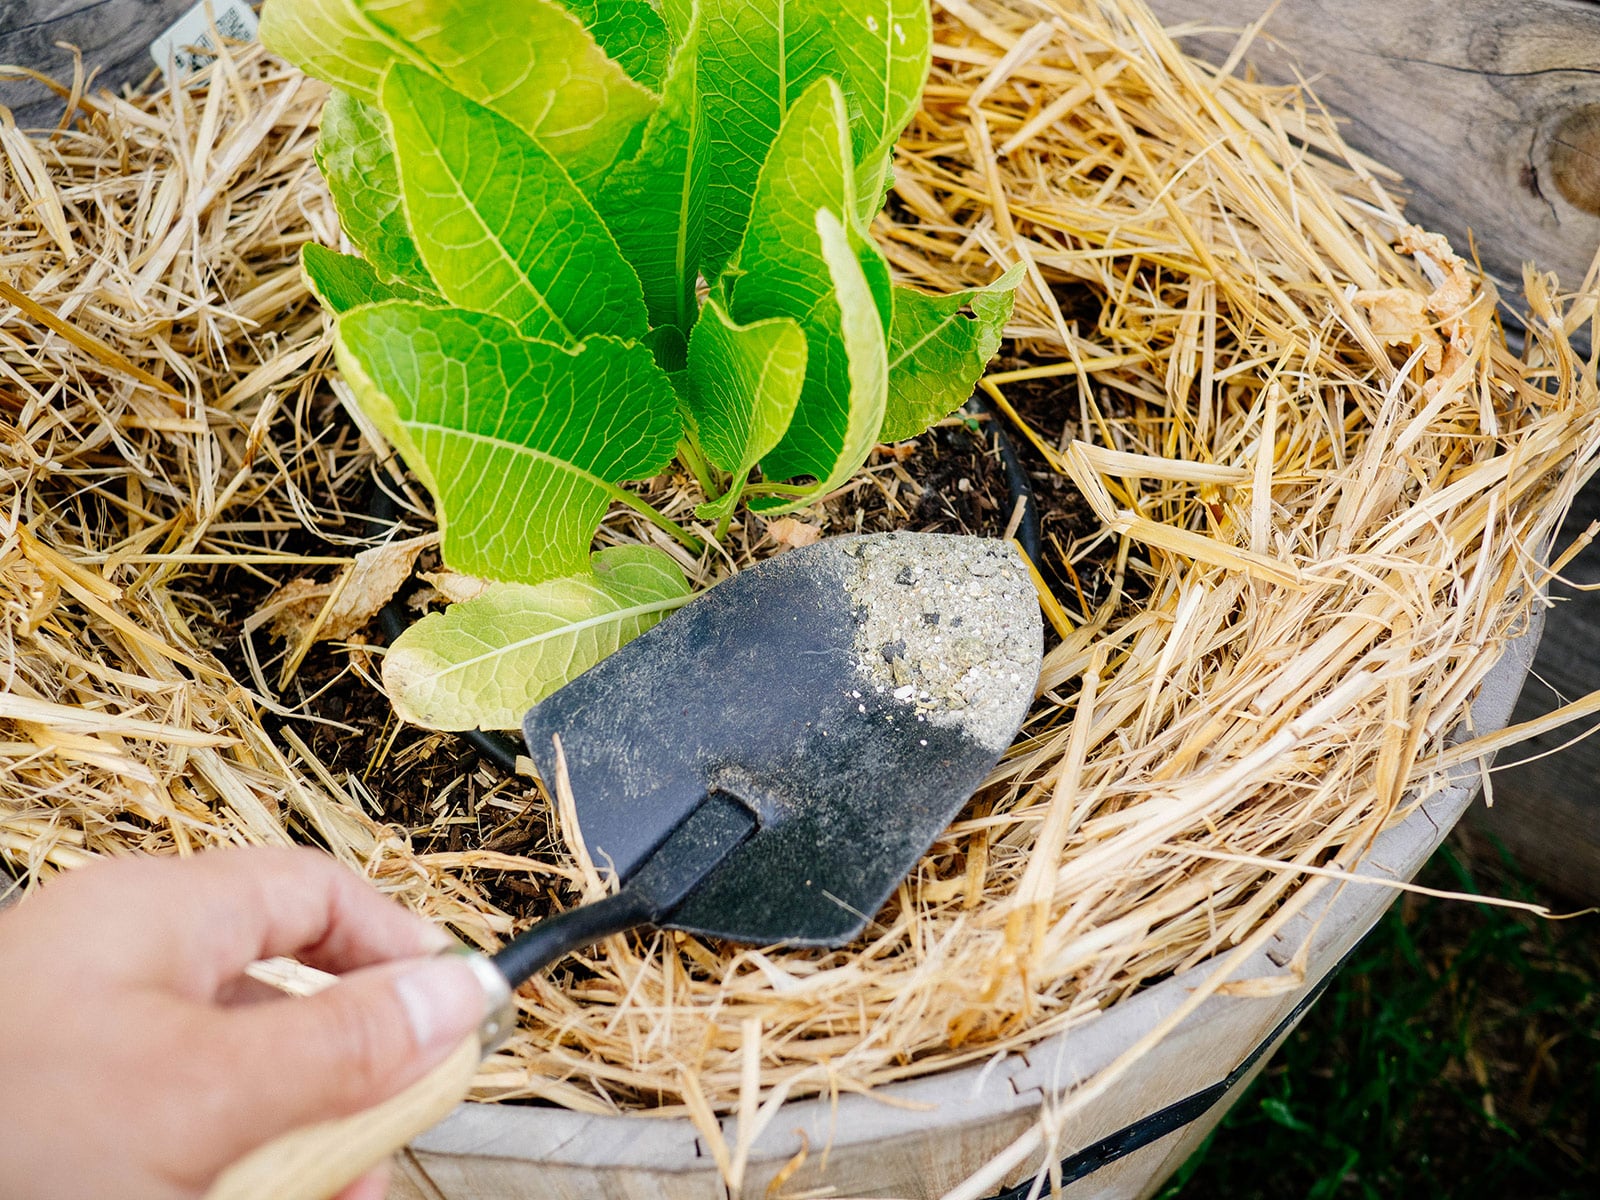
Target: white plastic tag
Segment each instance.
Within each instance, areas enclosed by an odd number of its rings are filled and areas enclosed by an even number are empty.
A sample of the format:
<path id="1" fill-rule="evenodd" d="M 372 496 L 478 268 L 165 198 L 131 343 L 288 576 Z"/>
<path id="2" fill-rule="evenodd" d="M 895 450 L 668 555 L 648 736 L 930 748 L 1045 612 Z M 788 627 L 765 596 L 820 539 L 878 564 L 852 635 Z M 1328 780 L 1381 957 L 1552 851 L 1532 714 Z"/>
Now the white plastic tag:
<path id="1" fill-rule="evenodd" d="M 258 24 L 255 13 L 244 0 L 201 0 L 150 43 L 149 52 L 157 65 L 164 73 L 171 67 L 180 79 L 193 73 L 213 61 L 216 47 L 212 28 L 225 37 L 240 41 L 250 41 L 256 37 Z"/>

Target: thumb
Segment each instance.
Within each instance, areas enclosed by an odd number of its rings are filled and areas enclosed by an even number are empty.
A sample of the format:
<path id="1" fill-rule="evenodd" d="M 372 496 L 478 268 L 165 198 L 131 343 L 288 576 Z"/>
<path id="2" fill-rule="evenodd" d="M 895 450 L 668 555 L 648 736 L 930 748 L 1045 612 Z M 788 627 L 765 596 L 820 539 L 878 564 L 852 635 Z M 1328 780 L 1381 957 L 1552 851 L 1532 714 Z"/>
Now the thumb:
<path id="1" fill-rule="evenodd" d="M 232 1010 L 226 1016 L 239 1085 L 249 1093 L 235 1111 L 251 1145 L 238 1148 L 240 1153 L 292 1129 L 358 1112 L 384 1101 L 424 1075 L 481 1024 L 490 1003 L 479 980 L 462 956 L 452 954 L 367 968 L 344 975 L 334 985 L 310 997 L 282 999 Z"/>

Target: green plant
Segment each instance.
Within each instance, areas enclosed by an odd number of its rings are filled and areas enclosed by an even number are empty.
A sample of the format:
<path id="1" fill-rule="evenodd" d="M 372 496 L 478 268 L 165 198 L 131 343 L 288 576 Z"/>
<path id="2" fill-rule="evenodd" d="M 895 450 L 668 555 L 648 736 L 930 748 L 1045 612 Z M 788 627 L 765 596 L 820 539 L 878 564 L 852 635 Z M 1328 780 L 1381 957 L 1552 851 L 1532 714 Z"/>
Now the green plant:
<path id="1" fill-rule="evenodd" d="M 895 139 L 916 110 L 932 37 L 925 0 L 522 0 L 267 0 L 261 34 L 271 48 L 336 87 L 325 112 L 318 157 L 355 256 L 308 245 L 302 264 L 315 295 L 338 316 L 336 359 L 359 402 L 434 496 L 447 566 L 498 583 L 496 592 L 419 622 L 391 648 L 384 675 L 402 716 L 446 728 L 500 725 L 687 596 L 680 574 L 659 550 L 633 555 L 619 583 L 617 559 L 589 553 L 596 530 L 613 502 L 625 503 L 694 550 L 702 542 L 623 486 L 681 462 L 705 494 L 695 514 L 722 535 L 738 503 L 769 516 L 812 504 L 849 478 L 879 440 L 910 438 L 960 405 L 998 344 L 1020 269 L 975 292 L 935 298 L 892 283 L 886 260 L 865 229 L 886 198 Z M 577 635 L 560 620 L 514 623 L 513 612 L 550 612 L 554 593 L 586 595 Z"/>

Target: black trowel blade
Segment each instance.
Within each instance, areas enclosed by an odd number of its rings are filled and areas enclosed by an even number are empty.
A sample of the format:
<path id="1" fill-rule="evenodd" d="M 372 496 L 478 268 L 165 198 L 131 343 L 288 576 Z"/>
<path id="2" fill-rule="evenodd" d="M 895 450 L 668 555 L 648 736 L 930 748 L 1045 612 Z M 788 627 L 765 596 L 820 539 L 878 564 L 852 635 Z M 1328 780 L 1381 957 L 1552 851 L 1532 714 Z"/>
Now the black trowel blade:
<path id="1" fill-rule="evenodd" d="M 748 942 L 837 945 L 857 935 L 1000 758 L 1026 713 L 1039 672 L 1043 626 L 1025 565 L 1006 542 L 943 535 L 895 533 L 831 539 L 781 555 L 724 582 L 534 707 L 524 721 L 526 743 L 543 779 L 553 782 L 559 737 L 583 840 L 596 864 L 626 880 L 681 821 L 714 790 L 733 796 L 757 814 L 758 830 L 705 878 L 661 925 Z"/>

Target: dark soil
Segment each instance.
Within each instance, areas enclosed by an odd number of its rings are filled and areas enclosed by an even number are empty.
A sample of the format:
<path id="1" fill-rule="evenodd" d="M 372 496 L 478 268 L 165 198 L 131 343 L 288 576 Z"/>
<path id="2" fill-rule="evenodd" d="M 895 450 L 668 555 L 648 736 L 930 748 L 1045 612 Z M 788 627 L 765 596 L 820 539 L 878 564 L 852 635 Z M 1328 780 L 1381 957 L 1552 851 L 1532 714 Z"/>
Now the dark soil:
<path id="1" fill-rule="evenodd" d="M 1097 536 L 1102 526 L 1074 484 L 1050 468 L 1029 440 L 1017 435 L 1012 441 L 1033 482 L 1041 516 L 1043 552 L 1039 569 L 1056 596 L 1070 607 L 1096 609 L 1110 596 L 1113 584 L 1109 562 L 1101 560 L 1114 556 L 1114 544 L 1085 555 L 1083 544 Z M 1075 386 L 1058 379 L 1041 379 L 1010 384 L 1005 388 L 1008 401 L 1050 447 L 1062 448 L 1079 435 Z M 1101 406 L 1111 418 L 1128 415 L 1120 393 L 1101 393 Z M 1136 574 L 1122 581 L 1126 598 L 1135 602 L 1143 596 L 1142 582 Z M 1026 359 L 1005 359 L 996 365 L 1001 369 L 1018 369 L 1031 365 Z"/>
<path id="2" fill-rule="evenodd" d="M 960 414 L 914 440 L 876 452 L 870 461 L 871 483 L 859 483 L 852 491 L 824 506 L 829 532 L 875 532 L 898 529 L 998 537 L 1005 531 L 1012 507 L 999 455 L 983 433 L 987 419 Z"/>
<path id="3" fill-rule="evenodd" d="M 532 818 L 542 802 L 531 781 L 498 771 L 461 737 L 427 731 L 399 723 L 375 681 L 379 663 L 361 651 L 362 644 L 381 646 L 385 640 L 377 622 L 347 644 L 319 643 L 313 646 L 279 700 L 284 707 L 312 715 L 313 720 L 269 716 L 267 728 L 288 724 L 335 777 L 368 800 L 374 818 L 410 829 L 418 852 L 481 848 L 537 854 L 548 837 L 548 821 Z M 299 481 L 323 516 L 318 533 L 295 524 L 276 538 L 273 549 L 304 555 L 343 555 L 393 523 L 371 516 L 375 465 L 354 449 L 355 432 L 336 403 L 326 397 L 326 411 L 296 419 L 328 430 L 325 439 L 351 443 L 326 459 L 341 466 L 337 474 Z M 237 679 L 250 680 L 243 625 L 289 577 L 269 577 L 253 569 L 221 569 L 207 590 L 218 624 L 207 632 L 213 651 Z M 267 680 L 275 682 L 285 647 L 262 628 L 248 636 Z M 403 518 L 402 537 L 426 531 L 428 522 Z M 425 553 L 417 567 L 424 570 L 438 567 L 437 555 Z M 325 581 L 335 575 L 332 567 L 305 572 Z M 313 829 L 297 830 L 311 844 L 318 840 Z M 275 432 L 291 438 L 288 424 Z"/>

